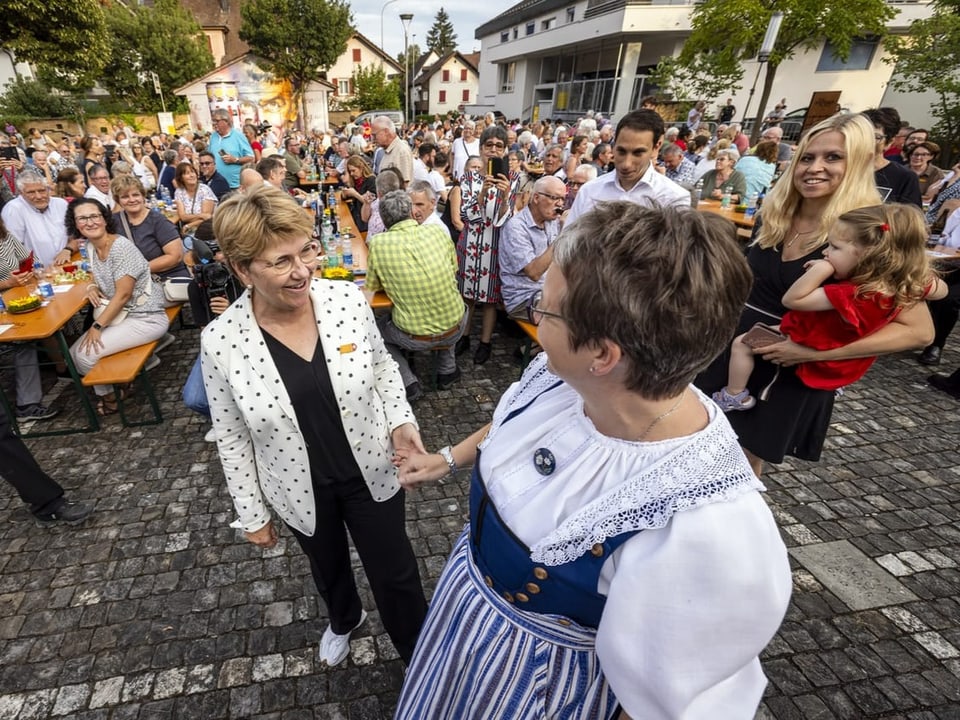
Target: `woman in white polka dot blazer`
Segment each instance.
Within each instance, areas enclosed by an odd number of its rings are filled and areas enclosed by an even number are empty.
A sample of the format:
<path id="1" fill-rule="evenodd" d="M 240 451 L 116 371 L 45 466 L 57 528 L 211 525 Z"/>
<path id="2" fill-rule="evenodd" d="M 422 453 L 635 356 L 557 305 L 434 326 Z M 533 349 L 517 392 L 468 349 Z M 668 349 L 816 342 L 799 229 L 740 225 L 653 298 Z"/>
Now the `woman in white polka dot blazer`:
<path id="1" fill-rule="evenodd" d="M 348 527 L 365 569 L 384 625 L 402 659 L 409 661 L 426 609 L 417 563 L 405 531 L 404 500 L 391 459 L 395 449 L 423 448 L 397 366 L 385 348 L 365 296 L 352 283 L 313 279 L 319 247 L 311 238 L 312 222 L 299 206 L 278 189 L 264 186 L 225 201 L 214 216 L 214 232 L 229 264 L 248 290 L 202 333 L 202 369 L 223 469 L 239 518 L 236 524 L 251 542 L 267 549 L 278 542 L 268 505 L 290 529 L 308 557 L 317 588 L 327 607 L 331 621 L 320 642 L 320 660 L 333 667 L 348 655 L 350 633 L 366 619 L 351 568 L 346 531 Z"/>

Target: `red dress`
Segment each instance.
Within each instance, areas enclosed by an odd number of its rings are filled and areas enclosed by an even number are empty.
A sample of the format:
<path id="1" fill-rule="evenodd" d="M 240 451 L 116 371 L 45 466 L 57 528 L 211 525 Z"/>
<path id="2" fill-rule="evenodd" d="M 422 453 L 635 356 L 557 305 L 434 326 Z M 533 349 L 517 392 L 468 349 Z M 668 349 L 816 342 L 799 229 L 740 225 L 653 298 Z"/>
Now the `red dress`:
<path id="1" fill-rule="evenodd" d="M 872 333 L 891 322 L 901 309 L 894 306 L 889 297 L 874 293 L 856 296 L 857 286 L 847 281 L 822 286 L 834 309 L 822 311 L 788 311 L 783 317 L 780 325 L 781 331 L 796 343 L 818 350 L 828 350 L 843 346 Z M 801 363 L 796 370 L 796 375 L 806 386 L 817 389 L 833 390 L 853 383 L 865 374 L 876 358 L 868 357 L 854 359 Z"/>

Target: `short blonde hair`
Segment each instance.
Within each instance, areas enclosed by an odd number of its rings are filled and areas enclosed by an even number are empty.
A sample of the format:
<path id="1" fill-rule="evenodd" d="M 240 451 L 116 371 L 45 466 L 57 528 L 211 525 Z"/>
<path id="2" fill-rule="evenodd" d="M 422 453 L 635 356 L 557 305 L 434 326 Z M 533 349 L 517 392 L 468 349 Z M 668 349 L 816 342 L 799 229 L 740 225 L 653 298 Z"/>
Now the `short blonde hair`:
<path id="1" fill-rule="evenodd" d="M 817 124 L 803 135 L 782 178 L 766 196 L 761 217 L 763 222 L 756 244 L 763 248 L 773 248 L 783 242 L 802 201 L 793 179 L 795 166 L 804 157 L 811 142 L 820 135 L 830 132 L 838 132 L 843 136 L 846 155 L 846 169 L 840 184 L 821 215 L 818 231 L 803 243 L 804 255 L 824 243 L 830 228 L 841 214 L 857 208 L 879 204 L 881 199 L 876 187 L 873 167 L 875 147 L 874 127 L 863 115 L 839 113 Z"/>
<path id="2" fill-rule="evenodd" d="M 129 174 L 121 174 L 113 179 L 110 185 L 111 193 L 115 202 L 119 202 L 120 196 L 125 193 L 131 190 L 135 190 L 145 197 L 146 193 L 145 189 L 141 181 L 135 175 Z"/>
<path id="3" fill-rule="evenodd" d="M 213 219 L 214 234 L 228 262 L 235 267 L 246 268 L 252 260 L 258 257 L 267 249 L 291 237 L 305 235 L 309 238 L 313 227 L 309 215 L 286 193 L 271 185 L 263 185 L 241 193 L 235 193 L 218 206 Z"/>

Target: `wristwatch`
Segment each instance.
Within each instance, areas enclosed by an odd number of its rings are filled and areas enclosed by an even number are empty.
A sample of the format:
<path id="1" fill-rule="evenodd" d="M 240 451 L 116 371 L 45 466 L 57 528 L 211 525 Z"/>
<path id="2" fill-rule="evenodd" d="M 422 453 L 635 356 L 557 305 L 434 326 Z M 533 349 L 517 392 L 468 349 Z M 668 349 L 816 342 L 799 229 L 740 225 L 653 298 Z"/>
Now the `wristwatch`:
<path id="1" fill-rule="evenodd" d="M 93 322 L 91 327 L 99 331 L 102 331 L 103 327 L 100 323 L 95 321 L 96 322 Z"/>
<path id="2" fill-rule="evenodd" d="M 458 469 L 457 465 L 452 453 L 452 449 L 449 445 L 442 448 L 438 451 L 441 456 L 448 465 L 448 476 L 453 475 Z"/>

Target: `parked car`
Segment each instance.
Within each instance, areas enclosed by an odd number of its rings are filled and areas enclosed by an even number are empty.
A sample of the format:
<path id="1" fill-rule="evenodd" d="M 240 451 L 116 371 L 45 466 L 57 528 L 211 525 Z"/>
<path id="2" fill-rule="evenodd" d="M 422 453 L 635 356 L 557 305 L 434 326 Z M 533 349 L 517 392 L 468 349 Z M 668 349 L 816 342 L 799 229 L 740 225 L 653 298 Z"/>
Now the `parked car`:
<path id="1" fill-rule="evenodd" d="M 361 125 L 365 122 L 371 122 L 376 116 L 384 115 L 388 117 L 399 127 L 404 124 L 404 115 L 402 111 L 396 110 L 373 110 L 371 111 L 366 111 L 357 116 L 355 123 Z"/>

